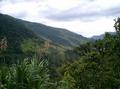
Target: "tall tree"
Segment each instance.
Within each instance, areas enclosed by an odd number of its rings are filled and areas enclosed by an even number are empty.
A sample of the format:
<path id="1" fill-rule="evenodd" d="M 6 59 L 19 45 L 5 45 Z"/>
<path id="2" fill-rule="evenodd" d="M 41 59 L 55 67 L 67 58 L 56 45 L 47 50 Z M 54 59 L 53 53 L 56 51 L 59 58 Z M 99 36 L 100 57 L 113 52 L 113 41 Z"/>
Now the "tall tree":
<path id="1" fill-rule="evenodd" d="M 117 32 L 120 31 L 120 18 L 119 17 L 116 19 L 114 19 L 115 23 L 114 25 L 115 29 Z"/>

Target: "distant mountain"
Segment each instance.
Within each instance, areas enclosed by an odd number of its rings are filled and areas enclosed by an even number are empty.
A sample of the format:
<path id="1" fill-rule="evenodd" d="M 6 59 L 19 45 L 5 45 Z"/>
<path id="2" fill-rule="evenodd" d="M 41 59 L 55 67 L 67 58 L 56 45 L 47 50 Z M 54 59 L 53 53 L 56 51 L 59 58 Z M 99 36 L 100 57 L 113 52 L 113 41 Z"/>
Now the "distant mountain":
<path id="1" fill-rule="evenodd" d="M 37 42 L 39 39 L 39 43 L 44 43 L 42 42 L 47 41 L 49 42 L 53 45 L 60 47 L 68 48 L 76 46 L 83 43 L 88 42 L 86 41 L 90 40 L 82 36 L 69 31 L 65 29 L 57 28 L 52 27 L 37 23 L 30 22 L 18 19 L 15 18 L 7 15 L 1 14 L 0 15 L 0 39 L 4 38 L 2 37 L 7 37 L 8 41 L 9 44 L 8 44 L 10 51 L 15 52 L 17 51 L 18 52 L 21 50 L 21 42 L 23 42 L 23 40 L 28 39 L 35 39 L 33 40 L 37 39 Z M 19 48 L 19 51 L 18 50 Z"/>
<path id="2" fill-rule="evenodd" d="M 97 35 L 90 38 L 96 40 L 103 39 L 105 35 L 105 34 L 100 34 L 102 35 Z M 109 34 L 114 35 L 115 35 L 115 32 L 108 32 Z"/>
<path id="3" fill-rule="evenodd" d="M 91 37 L 91 38 L 95 40 L 102 39 L 104 38 L 104 34 L 100 34 L 102 35 L 98 35 Z"/>

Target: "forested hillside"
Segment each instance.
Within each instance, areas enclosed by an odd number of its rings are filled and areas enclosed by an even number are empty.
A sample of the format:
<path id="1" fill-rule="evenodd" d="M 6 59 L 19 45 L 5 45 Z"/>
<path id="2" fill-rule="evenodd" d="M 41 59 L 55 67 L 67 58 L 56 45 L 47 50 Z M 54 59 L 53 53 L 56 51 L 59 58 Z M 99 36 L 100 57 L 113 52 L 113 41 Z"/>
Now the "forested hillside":
<path id="1" fill-rule="evenodd" d="M 28 57 L 22 60 L 23 61 L 18 61 L 14 63 L 6 63 L 6 54 L 4 57 L 5 52 L 9 52 L 7 49 L 9 45 L 8 39 L 6 36 L 1 38 L 0 45 L 0 55 L 2 55 L 1 62 L 0 67 L 0 89 L 120 89 L 120 37 L 120 18 L 117 18 L 114 25 L 116 32 L 115 36 L 108 33 L 106 33 L 103 39 L 98 40 L 90 42 L 88 42 L 85 44 L 81 44 L 77 46 L 72 50 L 66 50 L 67 54 L 63 57 L 61 51 L 54 51 L 53 46 L 53 44 L 51 48 L 48 42 L 49 41 L 44 42 L 44 37 L 41 41 L 39 38 L 40 35 L 36 36 L 37 32 L 36 34 L 31 28 L 30 32 L 25 34 L 26 38 L 32 37 L 32 39 L 27 40 L 29 39 L 22 40 L 23 44 L 20 46 L 23 47 L 22 53 L 25 53 Z M 0 30 L 2 34 L 6 34 L 4 30 Z M 4 24 L 0 26 L 1 28 L 5 28 L 6 27 Z M 39 41 L 43 42 L 43 45 L 40 45 Z M 59 60 L 60 57 L 64 58 L 63 60 Z M 27 28 L 28 24 L 24 24 L 26 28 Z M 54 61 L 50 61 L 53 59 L 50 59 L 54 57 Z M 26 32 L 29 29 L 25 29 Z M 32 43 L 32 46 L 28 45 Z M 35 53 L 32 51 L 34 49 Z M 35 54 L 31 56 L 30 54 Z M 10 25 L 11 27 L 14 25 Z M 19 42 L 18 38 L 15 42 L 18 40 Z M 37 31 L 38 33 L 39 34 L 39 31 Z M 10 33 L 13 34 L 14 36 L 14 33 Z M 9 34 L 6 35 L 9 36 Z M 54 47 L 56 47 L 55 44 Z M 6 23 L 9 24 L 11 23 Z M 30 23 L 29 26 L 30 28 Z"/>
<path id="2" fill-rule="evenodd" d="M 19 38 L 18 42 L 20 40 L 22 40 L 28 38 L 33 38 L 37 37 L 41 40 L 48 41 L 54 44 L 64 47 L 70 47 L 87 42 L 89 39 L 86 38 L 82 36 L 69 31 L 65 29 L 56 28 L 48 26 L 42 24 L 29 22 L 14 18 L 10 16 L 2 14 L 0 14 L 0 38 L 1 38 L 5 36 L 7 37 L 8 35 L 8 38 L 12 37 L 16 38 L 16 35 L 18 39 Z M 21 37 L 23 38 L 20 38 Z"/>
<path id="3" fill-rule="evenodd" d="M 89 39 L 80 35 L 77 34 L 69 31 L 65 29 L 57 28 L 52 27 L 37 23 L 33 23 L 24 21 L 23 22 L 27 28 L 31 30 L 37 34 L 37 35 L 45 40 L 50 41 L 48 42 L 52 42 L 63 47 L 73 47 L 78 45 L 79 44 L 83 44 L 87 42 L 88 40 L 89 42 Z"/>
<path id="4" fill-rule="evenodd" d="M 66 51 L 69 49 L 73 49 L 71 48 L 80 44 L 82 44 L 90 40 L 82 36 L 69 31 L 64 29 L 56 28 L 52 27 L 37 23 L 30 22 L 18 19 L 7 15 L 1 14 L 0 15 L 0 38 L 1 46 L 7 45 L 6 46 L 6 50 L 1 50 L 0 60 L 2 64 L 3 60 L 4 62 L 3 58 L 5 59 L 7 63 L 9 63 L 19 60 L 21 60 L 27 57 L 31 57 L 35 55 L 35 54 L 44 53 L 44 48 L 48 49 L 46 52 L 47 54 L 50 58 L 52 62 L 52 64 L 57 65 L 62 64 L 62 63 L 64 60 L 66 55 Z M 56 54 L 54 57 L 53 54 L 56 53 Z M 55 59 L 58 58 L 58 60 Z M 46 47 L 47 46 L 49 47 Z"/>

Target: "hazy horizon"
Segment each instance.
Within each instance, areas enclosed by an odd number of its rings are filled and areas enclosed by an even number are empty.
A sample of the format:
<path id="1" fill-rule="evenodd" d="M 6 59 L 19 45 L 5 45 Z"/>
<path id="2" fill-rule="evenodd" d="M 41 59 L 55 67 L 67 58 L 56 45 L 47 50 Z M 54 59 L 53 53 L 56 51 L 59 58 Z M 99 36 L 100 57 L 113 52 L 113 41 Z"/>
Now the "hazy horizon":
<path id="1" fill-rule="evenodd" d="M 36 22 L 51 26 L 60 28 L 64 28 L 76 33 L 82 35 L 86 37 L 91 37 L 91 36 L 103 34 L 105 32 L 112 32 L 114 31 L 114 27 L 113 29 L 114 22 L 113 19 L 119 17 L 120 13 L 120 5 L 119 7 L 120 1 L 118 0 L 114 1 L 114 0 L 109 1 L 107 0 L 1 0 L 0 5 L 0 13 L 7 14 L 17 18 L 33 22 Z"/>

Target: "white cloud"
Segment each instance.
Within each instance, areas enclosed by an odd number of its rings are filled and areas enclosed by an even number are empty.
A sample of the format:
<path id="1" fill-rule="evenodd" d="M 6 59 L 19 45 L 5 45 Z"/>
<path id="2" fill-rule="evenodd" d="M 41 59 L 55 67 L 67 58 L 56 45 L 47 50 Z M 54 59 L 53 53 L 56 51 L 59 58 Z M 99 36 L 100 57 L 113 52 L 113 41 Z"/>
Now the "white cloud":
<path id="1" fill-rule="evenodd" d="M 45 24 L 57 27 L 65 28 L 68 29 L 73 32 L 78 32 L 76 33 L 81 34 L 87 37 L 92 37 L 90 36 L 102 34 L 105 32 L 110 32 L 108 31 L 113 32 L 114 31 L 113 24 L 114 26 L 114 22 L 113 19 L 101 18 L 103 19 L 99 19 L 95 21 L 91 22 L 87 22 L 77 21 L 65 22 L 61 22 L 55 21 L 57 22 L 51 21 L 47 21 L 47 23 Z M 56 25 L 57 23 L 57 26 Z"/>
<path id="2" fill-rule="evenodd" d="M 57 27 L 69 29 L 69 30 L 83 35 L 89 37 L 93 35 L 96 35 L 101 34 L 107 31 L 114 31 L 113 26 L 114 23 L 113 18 L 114 18 L 119 15 L 117 14 L 113 16 L 111 16 L 115 13 L 119 13 L 119 7 L 115 9 L 118 9 L 117 12 L 108 12 L 108 14 L 102 14 L 102 15 L 97 17 L 97 18 L 94 16 L 85 17 L 86 16 L 90 14 L 87 13 L 92 13 L 89 15 L 95 14 L 92 12 L 96 12 L 105 13 L 100 11 L 112 10 L 111 8 L 118 6 L 119 6 L 120 2 L 120 0 L 82 0 L 3 0 L 0 4 L 0 12 L 3 13 L 11 15 L 15 17 L 30 21 L 43 23 L 48 25 Z M 77 14 L 76 12 L 78 11 L 79 15 L 78 13 L 78 17 L 74 18 L 70 18 L 72 19 L 67 21 L 61 19 L 62 20 L 55 20 L 53 19 L 54 15 L 61 16 L 60 12 L 61 13 L 64 15 L 66 14 L 70 14 L 68 13 L 69 9 L 71 11 L 70 13 L 74 16 L 76 16 Z M 81 13 L 84 12 L 84 21 L 80 17 L 82 18 Z M 45 16 L 52 16 L 53 14 L 53 17 L 48 18 Z M 111 13 L 110 17 L 106 16 Z M 92 21 L 87 21 L 88 19 L 88 18 Z M 67 18 L 70 15 L 66 15 Z M 93 18 L 91 19 L 90 17 L 91 17 Z"/>

